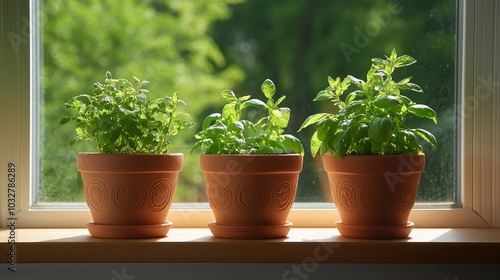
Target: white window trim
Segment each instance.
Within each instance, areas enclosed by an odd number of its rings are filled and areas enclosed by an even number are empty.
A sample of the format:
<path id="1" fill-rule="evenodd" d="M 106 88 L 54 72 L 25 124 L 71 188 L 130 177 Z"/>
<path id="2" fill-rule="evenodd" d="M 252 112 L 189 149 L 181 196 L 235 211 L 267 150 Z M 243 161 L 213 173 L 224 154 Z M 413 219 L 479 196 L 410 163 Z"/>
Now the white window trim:
<path id="1" fill-rule="evenodd" d="M 498 174 L 500 170 L 500 115 L 495 109 L 500 107 L 500 50 L 499 46 L 500 32 L 500 3 L 494 1 L 464 0 L 459 3 L 459 62 L 461 66 L 458 74 L 461 109 L 459 117 L 463 117 L 459 126 L 461 162 L 459 168 L 460 179 L 463 189 L 461 195 L 463 202 L 461 208 L 452 208 L 414 209 L 409 218 L 419 227 L 500 227 L 500 183 Z M 7 180 L 5 174 L 9 162 L 13 162 L 17 165 L 16 215 L 18 227 L 83 227 L 91 218 L 89 211 L 62 206 L 57 209 L 40 207 L 36 208 L 31 207 L 30 187 L 31 183 L 30 151 L 31 127 L 30 86 L 37 83 L 30 79 L 30 44 L 32 29 L 38 27 L 29 21 L 29 0 L 0 2 L 2 44 L 0 48 L 0 117 L 1 178 L 0 209 L 2 226 L 7 225 Z M 289 220 L 293 222 L 295 227 L 333 227 L 334 221 L 339 220 L 338 211 L 322 204 L 316 204 L 316 209 L 303 209 L 302 204 L 296 204 L 290 213 Z M 184 205 L 175 205 L 169 213 L 168 218 L 177 227 L 206 227 L 208 222 L 214 220 L 212 212 L 206 204 L 191 204 L 189 209 L 183 208 Z M 7 35 L 17 39 L 18 44 L 13 44 L 7 39 Z"/>

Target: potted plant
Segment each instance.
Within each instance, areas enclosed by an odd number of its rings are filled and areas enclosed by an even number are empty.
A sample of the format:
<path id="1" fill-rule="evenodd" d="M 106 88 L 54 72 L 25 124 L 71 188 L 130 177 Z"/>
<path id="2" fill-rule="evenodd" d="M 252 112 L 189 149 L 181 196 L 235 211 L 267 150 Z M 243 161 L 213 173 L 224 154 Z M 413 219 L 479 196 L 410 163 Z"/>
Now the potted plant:
<path id="1" fill-rule="evenodd" d="M 76 113 L 62 119 L 60 124 L 65 124 L 71 121 L 76 122 L 76 135 L 70 142 L 71 146 L 78 141 L 89 141 L 97 148 L 97 153 L 78 153 L 77 158 L 77 165 L 82 177 L 86 200 L 94 220 L 87 225 L 92 236 L 106 238 L 138 238 L 161 237 L 166 235 L 172 223 L 165 220 L 174 195 L 179 173 L 182 169 L 183 153 L 169 153 L 170 137 L 175 135 L 180 131 L 194 126 L 187 114 L 177 111 L 178 106 L 185 103 L 174 93 L 172 97 L 168 96 L 149 101 L 147 97 L 148 90 L 144 87 L 149 83 L 135 77 L 133 82 L 122 78 L 118 79 L 112 78 L 111 72 L 106 72 L 104 83 L 96 82 L 93 86 L 93 93 L 76 95 L 65 105 Z"/>
<path id="2" fill-rule="evenodd" d="M 405 238 L 411 231 L 413 224 L 407 220 L 415 201 L 420 175 L 424 167 L 425 157 L 420 139 L 437 148 L 436 138 L 429 132 L 421 128 L 408 127 L 408 116 L 413 116 L 430 119 L 437 123 L 437 117 L 435 111 L 426 105 L 414 103 L 409 97 L 402 94 L 404 90 L 422 92 L 421 86 L 410 82 L 410 77 L 397 81 L 392 76 L 396 69 L 414 64 L 417 60 L 407 55 L 398 56 L 394 49 L 389 57 L 373 59 L 365 81 L 349 75 L 343 79 L 328 77 L 329 86 L 318 93 L 314 101 L 330 101 L 338 108 L 338 112 L 313 114 L 306 119 L 300 129 L 314 125 L 315 131 L 311 139 L 311 150 L 313 157 L 319 151 L 323 159 L 324 167 L 328 175 L 332 194 L 341 218 L 336 225 L 342 236 L 360 238 Z M 348 92 L 352 84 L 357 90 Z"/>
<path id="3" fill-rule="evenodd" d="M 302 169 L 303 148 L 299 139 L 291 135 L 283 133 L 290 119 L 290 108 L 279 107 L 285 98 L 274 99 L 276 89 L 272 80 L 266 79 L 260 88 L 267 99 L 266 102 L 256 99 L 250 99 L 250 96 L 237 97 L 232 90 L 222 90 L 222 96 L 226 102 L 221 113 L 213 113 L 206 117 L 201 131 L 195 136 L 198 141 L 193 145 L 193 150 L 200 148 L 206 152 L 200 156 L 201 169 L 204 174 L 208 199 L 216 220 L 208 224 L 214 236 L 228 238 L 272 238 L 285 237 L 293 224 L 286 220 L 296 194 L 299 173 Z M 257 117 L 255 122 L 243 117 L 246 110 Z M 249 109 L 256 108 L 257 112 Z"/>

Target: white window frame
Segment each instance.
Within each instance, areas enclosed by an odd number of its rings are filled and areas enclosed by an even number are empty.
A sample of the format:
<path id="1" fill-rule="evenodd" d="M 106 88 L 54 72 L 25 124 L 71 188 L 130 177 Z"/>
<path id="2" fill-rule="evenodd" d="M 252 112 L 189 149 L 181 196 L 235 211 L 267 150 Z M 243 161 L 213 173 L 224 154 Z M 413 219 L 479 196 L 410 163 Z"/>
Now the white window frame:
<path id="1" fill-rule="evenodd" d="M 500 107 L 500 3 L 495 1 L 465 0 L 459 1 L 458 52 L 458 92 L 459 114 L 458 137 L 460 161 L 458 165 L 459 182 L 462 186 L 461 198 L 462 203 L 460 208 L 422 208 L 413 210 L 410 217 L 417 227 L 500 227 L 500 115 L 496 109 Z M 0 49 L 0 137 L 1 172 L 0 213 L 2 227 L 6 226 L 9 216 L 7 204 L 7 167 L 10 162 L 16 163 L 17 186 L 16 191 L 16 217 L 18 227 L 37 227 L 44 228 L 83 227 L 91 218 L 89 211 L 82 208 L 83 204 L 76 207 L 72 204 L 61 205 L 57 208 L 32 207 L 31 189 L 32 179 L 31 151 L 32 126 L 36 125 L 36 118 L 31 118 L 32 113 L 30 89 L 39 85 L 37 79 L 31 77 L 30 67 L 36 67 L 30 59 L 30 42 L 37 39 L 33 31 L 37 29 L 37 23 L 30 22 L 29 0 L 0 1 L 0 31 L 2 38 Z M 289 220 L 293 222 L 295 227 L 333 227 L 335 221 L 339 219 L 338 212 L 326 204 L 309 204 L 314 210 L 297 203 L 290 213 Z M 205 227 L 214 217 L 207 203 L 201 204 L 175 204 L 169 212 L 168 218 L 177 227 Z"/>

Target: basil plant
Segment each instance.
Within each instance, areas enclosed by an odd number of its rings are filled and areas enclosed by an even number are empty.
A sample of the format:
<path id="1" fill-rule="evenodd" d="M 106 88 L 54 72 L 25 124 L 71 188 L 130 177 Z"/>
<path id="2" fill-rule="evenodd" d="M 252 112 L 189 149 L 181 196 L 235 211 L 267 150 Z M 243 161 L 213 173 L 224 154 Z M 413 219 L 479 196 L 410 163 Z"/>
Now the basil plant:
<path id="1" fill-rule="evenodd" d="M 366 81 L 349 75 L 343 79 L 328 77 L 328 87 L 317 94 L 313 101 L 330 101 L 339 111 L 335 113 L 319 113 L 309 116 L 303 123 L 299 131 L 314 124 L 315 131 L 311 139 L 311 152 L 314 157 L 319 151 L 322 157 L 327 153 L 343 158 L 347 155 L 389 155 L 416 154 L 424 152 L 420 141 L 422 140 L 430 144 L 434 148 L 438 147 L 434 135 L 425 129 L 408 127 L 406 120 L 411 115 L 432 120 L 437 124 L 437 116 L 435 111 L 427 105 L 418 104 L 405 95 L 403 91 L 423 92 L 420 86 L 411 82 L 411 76 L 398 81 L 392 79 L 395 69 L 413 65 L 416 61 L 413 57 L 406 55 L 398 56 L 395 48 L 389 57 L 372 59 L 372 64 L 366 76 Z M 354 86 L 354 90 L 350 90 Z"/>
<path id="2" fill-rule="evenodd" d="M 280 107 L 286 96 L 282 96 L 276 100 L 274 99 L 276 88 L 274 84 L 270 79 L 266 79 L 261 86 L 262 91 L 267 100 L 263 101 L 259 99 L 250 99 L 250 95 L 239 97 L 230 89 L 222 91 L 222 96 L 226 103 L 223 108 L 221 113 L 213 113 L 207 116 L 204 120 L 202 130 L 194 136 L 198 140 L 194 145 L 192 150 L 201 149 L 207 154 L 276 154 L 297 153 L 303 155 L 304 152 L 303 147 L 299 139 L 292 135 L 283 133 L 289 123 L 291 111 L 286 107 Z M 252 107 L 257 109 L 255 120 L 246 119 L 244 111 Z"/>

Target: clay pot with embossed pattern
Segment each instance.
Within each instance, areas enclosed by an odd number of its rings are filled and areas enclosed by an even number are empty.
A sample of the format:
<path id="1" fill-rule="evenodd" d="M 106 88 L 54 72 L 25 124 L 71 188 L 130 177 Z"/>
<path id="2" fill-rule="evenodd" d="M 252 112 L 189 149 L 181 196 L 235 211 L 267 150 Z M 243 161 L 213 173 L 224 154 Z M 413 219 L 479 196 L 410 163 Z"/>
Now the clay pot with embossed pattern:
<path id="1" fill-rule="evenodd" d="M 104 238 L 142 238 L 165 237 L 172 223 L 166 220 L 174 195 L 179 173 L 183 165 L 183 154 L 114 154 L 80 153 L 77 157 L 77 165 L 82 177 L 86 200 L 91 212 L 93 221 L 86 224 L 92 236 Z"/>
<path id="2" fill-rule="evenodd" d="M 381 156 L 365 155 L 348 155 L 341 159 L 326 153 L 324 157 L 324 167 L 327 172 L 333 198 L 341 219 L 336 225 L 340 233 L 346 237 L 374 239 L 394 239 L 407 237 L 413 228 L 413 223 L 408 221 L 409 214 L 415 202 L 420 176 L 425 164 L 425 154 L 411 155 L 385 155 Z"/>
<path id="3" fill-rule="evenodd" d="M 298 154 L 236 155 L 214 155 L 202 154 L 200 159 L 201 169 L 204 174 L 208 199 L 216 220 L 208 224 L 214 236 L 226 238 L 246 238 L 250 239 L 265 238 L 278 238 L 287 236 L 292 224 L 287 218 L 296 195 L 299 174 L 302 169 L 302 156 Z"/>

